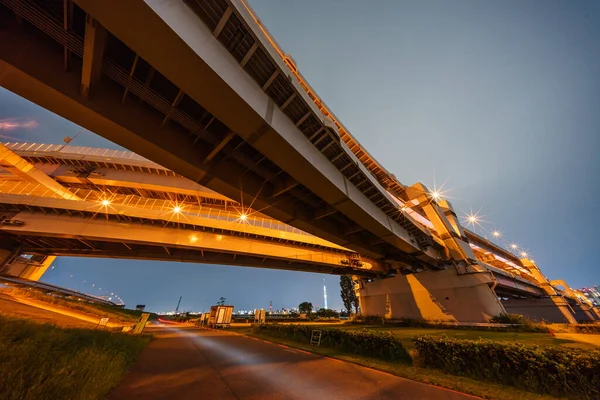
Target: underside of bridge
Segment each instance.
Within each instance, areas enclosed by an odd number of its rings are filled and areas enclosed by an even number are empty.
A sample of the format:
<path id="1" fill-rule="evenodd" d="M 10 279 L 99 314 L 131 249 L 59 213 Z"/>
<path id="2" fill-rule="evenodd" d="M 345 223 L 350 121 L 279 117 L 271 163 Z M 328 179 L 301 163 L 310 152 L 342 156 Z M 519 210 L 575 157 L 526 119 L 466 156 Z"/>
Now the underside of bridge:
<path id="1" fill-rule="evenodd" d="M 140 155 L 70 154 L 63 148 L 37 152 L 39 148 L 6 148 L 0 155 L 4 171 L 13 177 L 0 182 L 3 242 L 15 245 L 0 245 L 0 268 L 6 267 L 17 254 L 28 252 L 41 256 L 68 255 L 160 259 L 280 268 L 355 275 L 363 313 L 393 317 L 480 321 L 505 311 L 506 298 L 555 299 L 566 297 L 580 305 L 577 293 L 556 291 L 532 261 L 519 258 L 462 227 L 451 205 L 421 184 L 405 187 L 365 150 L 320 99 L 243 0 L 157 0 L 112 2 L 109 8 L 104 0 L 0 0 L 0 85 Z M 553 300 L 554 307 L 563 310 L 569 306 Z"/>

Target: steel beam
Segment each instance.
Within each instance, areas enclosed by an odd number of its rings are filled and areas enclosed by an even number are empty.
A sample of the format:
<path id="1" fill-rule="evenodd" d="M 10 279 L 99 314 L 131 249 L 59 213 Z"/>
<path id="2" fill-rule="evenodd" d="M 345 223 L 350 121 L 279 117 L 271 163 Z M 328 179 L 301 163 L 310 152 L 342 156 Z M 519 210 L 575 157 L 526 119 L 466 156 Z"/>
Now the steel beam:
<path id="1" fill-rule="evenodd" d="M 91 86 L 95 84 L 100 79 L 102 68 L 103 55 L 105 46 L 107 33 L 102 25 L 90 15 L 86 15 L 83 60 L 81 82 L 81 94 L 85 97 L 89 97 Z"/>

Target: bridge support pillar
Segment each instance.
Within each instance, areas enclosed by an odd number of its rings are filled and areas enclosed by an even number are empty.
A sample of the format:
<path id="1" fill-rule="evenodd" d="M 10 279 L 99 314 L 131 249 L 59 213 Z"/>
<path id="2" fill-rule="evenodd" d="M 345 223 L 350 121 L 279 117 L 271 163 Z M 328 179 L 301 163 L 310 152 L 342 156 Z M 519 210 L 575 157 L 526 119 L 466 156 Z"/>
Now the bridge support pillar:
<path id="1" fill-rule="evenodd" d="M 575 314 L 575 319 L 579 322 L 583 322 L 594 321 L 598 320 L 598 318 L 592 307 L 585 304 L 576 304 L 571 306 Z"/>
<path id="2" fill-rule="evenodd" d="M 56 258 L 55 256 L 34 256 L 29 259 L 22 257 L 15 258 L 5 270 L 4 273 L 10 275 L 34 281 L 38 281 L 40 279 Z"/>
<path id="3" fill-rule="evenodd" d="M 493 316 L 503 313 L 504 309 L 492 288 L 494 281 L 489 271 L 465 274 L 459 274 L 455 268 L 439 271 L 429 271 L 408 275 L 400 275 L 390 278 L 381 279 L 370 282 L 362 282 L 362 287 L 359 292 L 360 304 L 363 314 L 367 316 L 380 316 L 390 319 L 407 318 L 434 321 L 486 322 Z"/>
<path id="4" fill-rule="evenodd" d="M 14 259 L 18 257 L 20 253 L 20 245 L 17 243 L 11 243 L 10 240 L 0 235 L 1 240 L 6 242 L 7 246 L 4 246 L 5 243 L 1 243 L 4 245 L 0 249 L 0 274 L 4 274 L 7 270 Z"/>
<path id="5" fill-rule="evenodd" d="M 567 301 L 561 296 L 553 296 L 544 298 L 529 298 L 523 299 L 515 298 L 511 298 L 501 301 L 507 313 L 521 314 L 532 321 L 542 322 L 541 321 L 556 323 L 566 323 L 573 324 L 577 323 L 573 310 Z"/>

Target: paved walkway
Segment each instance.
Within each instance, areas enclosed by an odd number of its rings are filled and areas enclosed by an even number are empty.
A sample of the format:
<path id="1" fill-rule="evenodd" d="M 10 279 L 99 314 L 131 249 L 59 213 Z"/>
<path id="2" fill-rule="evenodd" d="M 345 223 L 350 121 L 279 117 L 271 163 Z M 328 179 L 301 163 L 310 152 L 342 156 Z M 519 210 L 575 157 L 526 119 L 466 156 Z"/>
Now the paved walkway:
<path id="1" fill-rule="evenodd" d="M 475 397 L 409 380 L 353 364 L 238 335 L 211 330 L 166 328 L 155 332 L 156 338 L 144 351 L 123 382 L 107 397 L 112 400 L 123 399 L 216 399 L 220 400 L 239 399 L 249 400 L 260 399 L 320 399 L 324 400 L 413 399 L 467 400 Z"/>

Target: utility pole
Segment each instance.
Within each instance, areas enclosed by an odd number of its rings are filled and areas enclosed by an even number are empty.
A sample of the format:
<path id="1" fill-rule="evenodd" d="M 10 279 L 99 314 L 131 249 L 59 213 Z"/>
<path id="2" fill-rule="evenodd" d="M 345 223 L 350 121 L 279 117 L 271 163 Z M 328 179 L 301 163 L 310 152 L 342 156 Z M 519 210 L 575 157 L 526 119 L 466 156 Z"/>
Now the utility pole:
<path id="1" fill-rule="evenodd" d="M 175 309 L 175 314 L 177 314 L 178 313 L 180 304 L 182 299 L 182 297 L 181 295 L 177 304 L 176 311 Z"/>

